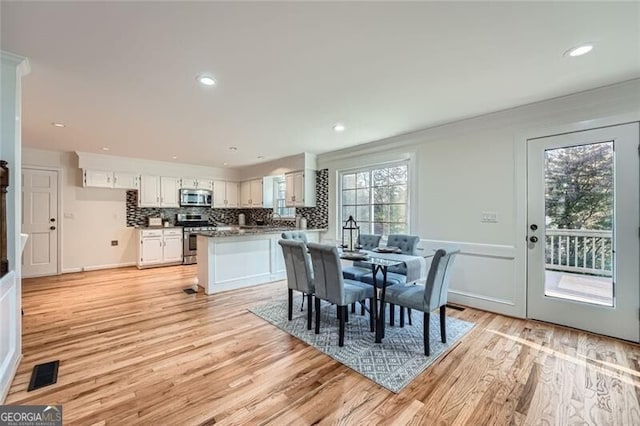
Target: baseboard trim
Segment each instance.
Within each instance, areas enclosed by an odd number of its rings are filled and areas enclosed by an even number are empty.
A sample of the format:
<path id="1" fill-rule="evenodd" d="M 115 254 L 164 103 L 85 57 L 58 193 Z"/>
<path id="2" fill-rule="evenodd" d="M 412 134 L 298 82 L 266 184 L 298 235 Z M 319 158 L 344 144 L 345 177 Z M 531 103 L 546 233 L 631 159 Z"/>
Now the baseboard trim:
<path id="1" fill-rule="evenodd" d="M 0 389 L 0 404 L 4 404 L 8 395 L 11 386 L 23 357 L 22 353 L 20 352 L 17 357 L 17 360 L 8 372 L 8 380 L 4 389 Z"/>
<path id="2" fill-rule="evenodd" d="M 62 270 L 63 275 L 64 274 L 81 272 L 90 271 L 94 271 L 108 269 L 113 269 L 134 266 L 136 266 L 136 262 L 126 262 L 124 263 L 113 264 L 99 265 L 92 265 L 83 267 L 71 268 L 66 268 Z"/>

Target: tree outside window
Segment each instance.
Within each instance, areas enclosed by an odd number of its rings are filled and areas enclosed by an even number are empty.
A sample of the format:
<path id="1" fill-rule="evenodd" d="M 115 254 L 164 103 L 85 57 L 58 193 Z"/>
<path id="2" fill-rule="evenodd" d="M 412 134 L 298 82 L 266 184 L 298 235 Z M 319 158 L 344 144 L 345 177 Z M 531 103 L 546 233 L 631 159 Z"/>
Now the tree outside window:
<path id="1" fill-rule="evenodd" d="M 361 233 L 369 233 L 385 235 L 409 232 L 408 221 L 408 162 L 393 165 L 375 166 L 367 169 L 352 171 L 347 171 L 340 173 L 340 184 L 341 220 L 343 224 L 351 214 L 360 226 Z"/>

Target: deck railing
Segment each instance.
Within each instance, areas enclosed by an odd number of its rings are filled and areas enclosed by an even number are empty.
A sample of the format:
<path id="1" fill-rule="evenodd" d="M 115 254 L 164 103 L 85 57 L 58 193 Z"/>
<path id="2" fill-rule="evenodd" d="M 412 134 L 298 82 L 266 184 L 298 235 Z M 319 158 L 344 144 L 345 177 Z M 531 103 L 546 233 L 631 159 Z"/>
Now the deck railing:
<path id="1" fill-rule="evenodd" d="M 547 269 L 591 274 L 601 276 L 612 276 L 612 230 L 588 230 L 546 229 L 546 249 L 545 253 Z"/>

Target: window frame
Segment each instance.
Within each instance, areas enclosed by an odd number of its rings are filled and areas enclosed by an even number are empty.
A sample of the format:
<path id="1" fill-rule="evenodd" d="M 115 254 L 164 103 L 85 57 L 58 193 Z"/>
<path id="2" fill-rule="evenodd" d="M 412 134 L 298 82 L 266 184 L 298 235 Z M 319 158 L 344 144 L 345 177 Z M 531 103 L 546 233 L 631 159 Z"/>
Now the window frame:
<path id="1" fill-rule="evenodd" d="M 339 241 L 342 237 L 342 227 L 345 223 L 342 219 L 343 209 L 343 176 L 347 174 L 354 174 L 368 172 L 370 180 L 369 187 L 370 189 L 374 188 L 373 183 L 373 171 L 379 169 L 387 169 L 400 166 L 406 166 L 407 170 L 406 177 L 406 202 L 396 204 L 405 204 L 406 214 L 406 233 L 410 235 L 412 226 L 411 225 L 413 193 L 412 189 L 414 181 L 413 176 L 413 163 L 411 157 L 396 160 L 379 162 L 357 167 L 336 170 L 336 175 L 337 179 L 336 186 L 336 199 L 337 203 L 336 216 L 336 236 Z M 367 230 L 361 229 L 361 233 L 373 233 L 374 213 L 373 191 L 371 190 L 369 195 L 370 219 L 367 223 L 370 224 Z M 382 231 L 383 239 L 389 236 Z M 388 206 L 394 203 L 383 203 Z M 386 224 L 391 222 L 382 222 Z M 355 205 L 357 206 L 357 200 Z"/>
<path id="2" fill-rule="evenodd" d="M 296 219 L 296 207 L 286 207 L 286 181 L 284 176 L 278 176 L 273 179 L 273 198 L 272 219 L 275 221 L 290 221 Z M 280 213 L 278 211 L 278 194 L 279 190 L 278 186 L 283 183 L 285 186 L 285 197 L 281 199 L 285 201 L 285 209 L 292 209 L 292 216 L 280 216 Z"/>

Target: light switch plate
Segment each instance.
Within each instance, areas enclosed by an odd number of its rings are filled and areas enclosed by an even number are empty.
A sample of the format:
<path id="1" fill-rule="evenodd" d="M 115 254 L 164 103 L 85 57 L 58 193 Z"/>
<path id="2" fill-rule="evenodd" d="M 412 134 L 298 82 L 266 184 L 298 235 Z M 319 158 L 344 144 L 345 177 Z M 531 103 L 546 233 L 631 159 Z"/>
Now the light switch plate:
<path id="1" fill-rule="evenodd" d="M 497 223 L 498 221 L 497 213 L 495 212 L 482 212 L 481 215 L 481 222 L 484 223 Z"/>

